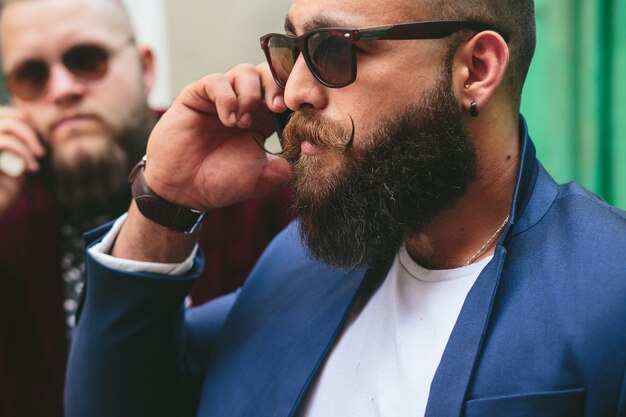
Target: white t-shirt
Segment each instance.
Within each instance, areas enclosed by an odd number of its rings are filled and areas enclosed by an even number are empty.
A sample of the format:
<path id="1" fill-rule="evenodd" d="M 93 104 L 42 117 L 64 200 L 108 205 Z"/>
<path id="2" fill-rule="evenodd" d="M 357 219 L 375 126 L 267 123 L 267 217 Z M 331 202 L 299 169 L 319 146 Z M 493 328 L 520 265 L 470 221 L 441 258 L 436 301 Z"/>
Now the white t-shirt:
<path id="1" fill-rule="evenodd" d="M 332 350 L 310 390 L 301 412 L 301 417 L 418 417 L 424 415 L 432 381 L 467 294 L 480 273 L 493 257 L 486 258 L 475 264 L 451 270 L 427 270 L 415 263 L 405 250 L 401 250 L 386 278 L 370 299 L 361 309 L 357 307 L 352 313 L 344 330 Z"/>

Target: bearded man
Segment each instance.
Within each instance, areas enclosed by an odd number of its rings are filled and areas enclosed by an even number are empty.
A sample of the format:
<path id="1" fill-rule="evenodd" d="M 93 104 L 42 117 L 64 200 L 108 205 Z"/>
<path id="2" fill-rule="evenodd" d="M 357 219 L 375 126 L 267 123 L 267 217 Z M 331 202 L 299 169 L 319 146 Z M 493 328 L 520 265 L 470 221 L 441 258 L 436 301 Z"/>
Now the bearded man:
<path id="1" fill-rule="evenodd" d="M 271 33 L 260 38 L 269 63 L 257 66 L 242 65 L 226 73 L 209 75 L 186 88 L 152 131 L 145 160 L 133 173 L 133 201 L 126 216 L 90 234 L 88 286 L 68 366 L 67 416 L 339 416 L 626 416 L 625 368 L 626 215 L 575 184 L 557 185 L 536 159 L 527 124 L 519 114 L 521 92 L 535 46 L 534 6 L 532 0 L 389 0 L 361 1 L 294 0 L 285 21 L 286 35 Z M 270 245 L 241 291 L 183 314 L 183 298 L 203 265 L 195 240 L 167 211 L 169 206 L 200 220 L 203 212 L 268 191 L 292 180 L 298 219 Z M 276 129 L 283 139 L 279 157 L 268 157 L 255 143 Z M 294 112 L 274 126 L 270 112 L 283 113 L 288 109 Z M 131 270 L 122 263 L 142 260 L 143 267 Z M 163 275 L 172 263 L 181 267 L 177 274 Z"/>
<path id="2" fill-rule="evenodd" d="M 132 199 L 127 180 L 132 167 L 144 155 L 148 136 L 156 121 L 155 113 L 148 107 L 147 96 L 154 82 L 154 57 L 150 49 L 137 45 L 127 12 L 118 0 L 14 0 L 1 2 L 0 43 L 3 69 L 12 98 L 11 106 L 0 107 L 0 341 L 0 416 L 61 416 L 65 366 L 69 341 L 84 277 L 82 233 L 123 213 Z M 203 246 L 214 262 L 192 297 L 197 303 L 238 287 L 267 242 L 288 222 L 288 200 L 286 194 L 213 212 L 210 222 L 215 226 L 211 235 L 205 235 Z M 222 278 L 209 280 L 209 275 Z"/>

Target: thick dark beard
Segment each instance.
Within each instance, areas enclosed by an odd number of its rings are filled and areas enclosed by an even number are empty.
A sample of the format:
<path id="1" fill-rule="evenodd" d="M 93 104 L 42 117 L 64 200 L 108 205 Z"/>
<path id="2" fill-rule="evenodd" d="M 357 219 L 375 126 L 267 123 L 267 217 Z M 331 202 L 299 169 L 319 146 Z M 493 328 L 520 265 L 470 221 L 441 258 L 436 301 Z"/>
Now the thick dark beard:
<path id="1" fill-rule="evenodd" d="M 44 173 L 59 207 L 63 209 L 90 212 L 109 207 L 117 201 L 122 205 L 127 205 L 130 201 L 130 194 L 127 178 L 134 164 L 140 160 L 144 154 L 149 135 L 156 122 L 155 114 L 146 106 L 138 115 L 132 126 L 128 126 L 113 137 L 100 137 L 94 138 L 93 146 L 100 148 L 79 154 L 70 160 L 65 159 L 56 155 L 51 150 L 51 156 Z"/>
<path id="2" fill-rule="evenodd" d="M 464 129 L 462 111 L 451 89 L 451 78 L 449 68 L 423 96 L 418 104 L 409 108 L 397 117 L 384 123 L 360 141 L 368 146 L 345 149 L 343 167 L 321 182 L 315 159 L 300 157 L 294 166 L 295 206 L 300 219 L 301 237 L 314 257 L 330 265 L 348 269 L 358 266 L 378 266 L 391 260 L 409 236 L 419 233 L 440 213 L 454 204 L 467 190 L 474 178 L 476 161 L 473 143 Z M 298 137 L 309 141 L 307 136 L 298 135 L 298 126 L 293 125 L 288 133 L 290 140 Z M 329 123 L 318 119 L 318 125 Z M 310 127 L 301 131 L 311 133 Z M 344 129 L 343 137 L 350 136 Z"/>

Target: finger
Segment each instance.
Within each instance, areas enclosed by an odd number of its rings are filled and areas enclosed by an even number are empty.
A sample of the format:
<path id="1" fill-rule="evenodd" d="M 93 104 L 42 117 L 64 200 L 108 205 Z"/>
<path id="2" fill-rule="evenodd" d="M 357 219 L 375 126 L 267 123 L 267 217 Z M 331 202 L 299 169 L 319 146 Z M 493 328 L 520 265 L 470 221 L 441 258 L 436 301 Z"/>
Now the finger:
<path id="1" fill-rule="evenodd" d="M 0 152 L 8 151 L 13 153 L 23 159 L 26 164 L 27 170 L 31 172 L 35 172 L 39 170 L 39 164 L 37 160 L 33 154 L 27 146 L 21 141 L 12 136 L 4 135 L 0 135 Z"/>
<path id="2" fill-rule="evenodd" d="M 35 132 L 28 124 L 19 118 L 11 117 L 6 117 L 4 118 L 0 117 L 0 134 L 5 134 L 12 135 L 23 141 L 33 154 L 38 157 L 43 157 L 46 152 Z"/>
<path id="3" fill-rule="evenodd" d="M 242 64 L 229 71 L 226 75 L 229 79 L 237 96 L 238 104 L 237 126 L 241 128 L 248 128 L 252 123 L 253 114 L 257 109 L 261 101 L 262 92 L 259 74 L 254 66 L 247 64 Z"/>
<path id="4" fill-rule="evenodd" d="M 236 126 L 237 120 L 238 104 L 237 97 L 229 80 L 223 74 L 212 74 L 204 77 L 190 86 L 192 93 L 191 95 L 194 101 L 192 107 L 209 114 L 217 114 L 220 120 L 225 126 L 232 127 Z"/>
<path id="5" fill-rule="evenodd" d="M 274 80 L 268 65 L 266 61 L 257 66 L 257 71 L 259 72 L 266 105 L 271 112 L 278 113 L 283 113 L 287 108 L 284 101 L 284 90 L 278 86 Z"/>

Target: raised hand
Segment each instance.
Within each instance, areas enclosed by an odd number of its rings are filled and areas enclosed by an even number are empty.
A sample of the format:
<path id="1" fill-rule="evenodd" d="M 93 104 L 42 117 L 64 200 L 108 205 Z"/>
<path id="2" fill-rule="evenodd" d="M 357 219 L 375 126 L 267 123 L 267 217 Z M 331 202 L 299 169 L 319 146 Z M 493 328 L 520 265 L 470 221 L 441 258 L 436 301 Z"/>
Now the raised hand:
<path id="1" fill-rule="evenodd" d="M 12 160 L 16 167 L 22 162 L 25 170 L 0 170 L 0 218 L 9 209 L 19 196 L 25 182 L 25 174 L 37 172 L 40 167 L 38 160 L 44 156 L 45 150 L 39 141 L 35 132 L 27 123 L 20 111 L 12 107 L 0 107 L 0 156 L 4 154 L 3 159 Z"/>
<path id="2" fill-rule="evenodd" d="M 265 63 L 257 67 L 245 64 L 234 68 L 226 74 L 215 74 L 204 77 L 185 88 L 156 126 L 148 143 L 145 179 L 154 191 L 163 198 L 179 205 L 205 210 L 229 205 L 245 199 L 268 193 L 288 181 L 291 174 L 290 165 L 284 160 L 266 155 L 254 141 L 252 136 L 265 138 L 274 132 L 270 111 L 282 113 L 285 109 L 281 89 L 276 86 Z"/>
<path id="3" fill-rule="evenodd" d="M 150 136 L 147 149 L 147 159 L 144 179 L 156 194 L 172 203 L 189 208 L 204 210 L 227 206 L 246 199 L 266 194 L 286 183 L 291 178 L 291 166 L 286 160 L 268 155 L 254 142 L 254 137 L 268 137 L 274 130 L 270 112 L 282 113 L 285 109 L 282 90 L 275 84 L 266 63 L 257 67 L 241 64 L 225 74 L 215 74 L 204 77 L 185 88 L 162 117 Z M 130 207 L 128 217 L 117 238 L 111 253 L 115 257 L 145 261 L 171 263 L 181 261 L 187 257 L 196 240 L 196 236 L 173 232 L 143 217 L 133 202 Z"/>

